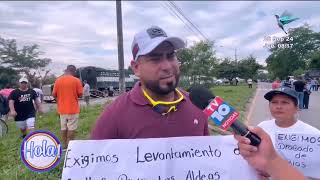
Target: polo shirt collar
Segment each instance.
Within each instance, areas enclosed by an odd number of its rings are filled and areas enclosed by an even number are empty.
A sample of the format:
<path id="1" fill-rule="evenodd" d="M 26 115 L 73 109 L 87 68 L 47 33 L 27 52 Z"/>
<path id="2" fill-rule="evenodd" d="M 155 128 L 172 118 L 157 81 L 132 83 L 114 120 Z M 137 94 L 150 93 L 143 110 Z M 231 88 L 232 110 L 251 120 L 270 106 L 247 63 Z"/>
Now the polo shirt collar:
<path id="1" fill-rule="evenodd" d="M 141 87 L 141 82 L 139 81 L 137 82 L 136 82 L 133 88 L 129 93 L 130 93 L 130 99 L 135 103 L 139 105 L 147 105 L 151 103 L 148 100 L 143 94 Z"/>

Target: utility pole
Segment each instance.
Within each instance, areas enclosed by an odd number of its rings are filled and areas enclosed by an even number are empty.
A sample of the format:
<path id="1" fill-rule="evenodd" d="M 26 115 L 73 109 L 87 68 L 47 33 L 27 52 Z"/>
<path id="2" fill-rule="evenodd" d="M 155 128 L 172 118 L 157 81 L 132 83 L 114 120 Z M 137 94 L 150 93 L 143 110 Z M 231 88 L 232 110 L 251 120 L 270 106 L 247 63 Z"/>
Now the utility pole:
<path id="1" fill-rule="evenodd" d="M 79 73 L 80 81 L 83 82 L 82 79 L 81 66 L 79 69 Z"/>
<path id="2" fill-rule="evenodd" d="M 125 81 L 124 64 L 123 46 L 123 39 L 122 22 L 122 17 L 121 4 L 121 0 L 116 0 L 116 7 L 117 25 L 117 31 L 118 49 L 118 56 L 119 74 L 119 90 L 120 94 L 124 92 L 125 92 Z"/>
<path id="3" fill-rule="evenodd" d="M 237 48 L 235 48 L 235 62 L 237 62 Z"/>

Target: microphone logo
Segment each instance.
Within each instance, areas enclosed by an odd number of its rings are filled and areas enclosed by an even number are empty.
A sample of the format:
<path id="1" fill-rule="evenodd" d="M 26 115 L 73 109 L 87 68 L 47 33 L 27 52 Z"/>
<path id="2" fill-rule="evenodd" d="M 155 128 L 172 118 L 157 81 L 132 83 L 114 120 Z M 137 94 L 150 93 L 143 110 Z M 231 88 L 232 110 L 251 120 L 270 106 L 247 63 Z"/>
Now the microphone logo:
<path id="1" fill-rule="evenodd" d="M 239 116 L 239 112 L 238 112 L 231 106 L 227 103 L 221 98 L 219 97 L 215 97 L 204 110 L 204 113 L 207 114 L 214 123 L 222 129 L 225 130 L 227 130 L 234 121 L 236 121 Z"/>

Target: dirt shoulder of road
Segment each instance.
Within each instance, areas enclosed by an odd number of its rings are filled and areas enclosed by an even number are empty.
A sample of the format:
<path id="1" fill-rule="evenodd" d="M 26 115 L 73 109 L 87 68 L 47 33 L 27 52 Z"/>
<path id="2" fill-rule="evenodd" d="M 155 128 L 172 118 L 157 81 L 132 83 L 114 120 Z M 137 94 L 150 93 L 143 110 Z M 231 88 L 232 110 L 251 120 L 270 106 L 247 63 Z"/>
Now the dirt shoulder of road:
<path id="1" fill-rule="evenodd" d="M 253 110 L 253 105 L 255 104 L 258 88 L 258 86 L 256 86 L 255 90 L 252 94 L 247 103 L 245 107 L 246 111 L 245 109 L 245 117 L 244 124 L 248 125 L 249 124 L 251 119 L 250 120 Z"/>

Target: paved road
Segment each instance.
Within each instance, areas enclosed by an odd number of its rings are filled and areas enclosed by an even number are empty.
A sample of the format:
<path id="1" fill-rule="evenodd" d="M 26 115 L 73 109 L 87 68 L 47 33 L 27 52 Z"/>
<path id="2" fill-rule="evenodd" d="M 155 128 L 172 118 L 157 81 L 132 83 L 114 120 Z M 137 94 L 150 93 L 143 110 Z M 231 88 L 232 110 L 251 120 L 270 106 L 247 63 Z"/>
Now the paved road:
<path id="1" fill-rule="evenodd" d="M 113 100 L 118 97 L 116 96 L 112 97 L 100 98 L 91 98 L 90 101 L 90 105 L 101 104 L 103 104 L 109 100 Z M 43 107 L 45 112 L 46 112 L 56 109 L 56 103 L 43 103 Z M 85 102 L 82 99 L 79 101 L 80 103 L 81 108 L 82 106 L 86 106 Z"/>
<path id="2" fill-rule="evenodd" d="M 271 83 L 259 83 L 258 86 L 255 96 L 253 98 L 247 114 L 248 124 L 252 125 L 256 125 L 265 120 L 271 119 L 272 117 L 269 111 L 268 103 L 269 102 L 263 98 L 265 97 L 263 97 L 265 93 L 271 90 Z M 300 111 L 298 113 L 298 118 L 303 121 L 319 129 L 320 129 L 320 91 L 313 92 L 310 96 L 309 109 Z"/>

